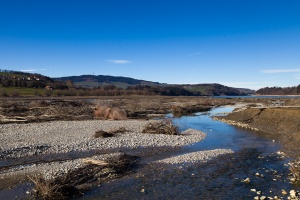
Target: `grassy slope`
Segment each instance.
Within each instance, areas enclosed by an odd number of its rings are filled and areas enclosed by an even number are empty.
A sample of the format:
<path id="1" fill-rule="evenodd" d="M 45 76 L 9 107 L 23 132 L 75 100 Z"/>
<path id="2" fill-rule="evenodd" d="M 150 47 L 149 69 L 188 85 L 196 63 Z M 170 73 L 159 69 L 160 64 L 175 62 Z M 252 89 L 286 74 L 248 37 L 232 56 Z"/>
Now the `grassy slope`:
<path id="1" fill-rule="evenodd" d="M 17 92 L 20 94 L 18 95 L 25 96 L 34 96 L 38 93 L 40 93 L 40 94 L 44 92 L 44 90 L 42 89 L 27 88 L 19 87 L 4 87 L 0 86 L 0 91 L 2 91 L 7 94 L 10 95 L 15 92 Z"/>

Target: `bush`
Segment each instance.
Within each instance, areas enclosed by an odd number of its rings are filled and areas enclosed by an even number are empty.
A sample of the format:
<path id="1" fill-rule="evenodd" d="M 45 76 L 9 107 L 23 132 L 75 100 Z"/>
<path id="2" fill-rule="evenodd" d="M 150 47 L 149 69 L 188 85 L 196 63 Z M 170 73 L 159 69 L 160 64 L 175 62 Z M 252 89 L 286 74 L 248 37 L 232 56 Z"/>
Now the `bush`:
<path id="1" fill-rule="evenodd" d="M 54 91 L 46 89 L 44 92 L 44 96 L 49 96 L 47 97 L 52 96 L 53 92 Z"/>
<path id="2" fill-rule="evenodd" d="M 13 92 L 12 90 L 11 96 L 14 97 L 19 97 L 20 95 L 20 93 L 18 91 L 14 90 Z"/>
<path id="3" fill-rule="evenodd" d="M 4 97 L 8 97 L 9 96 L 7 92 L 4 90 L 0 90 L 0 96 Z"/>
<path id="4" fill-rule="evenodd" d="M 58 90 L 54 93 L 56 93 L 56 96 L 62 96 L 63 94 L 64 93 L 60 90 Z"/>

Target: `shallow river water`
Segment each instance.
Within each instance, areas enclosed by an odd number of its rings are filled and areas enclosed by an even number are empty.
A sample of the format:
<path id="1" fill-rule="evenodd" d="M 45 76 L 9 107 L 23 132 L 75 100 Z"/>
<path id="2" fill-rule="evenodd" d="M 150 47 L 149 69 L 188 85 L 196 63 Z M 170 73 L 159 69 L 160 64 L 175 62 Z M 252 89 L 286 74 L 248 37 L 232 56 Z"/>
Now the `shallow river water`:
<path id="1" fill-rule="evenodd" d="M 202 113 L 197 113 L 193 116 L 185 116 L 178 118 L 173 119 L 174 123 L 180 126 L 184 130 L 190 128 L 200 130 L 208 135 L 207 136 L 204 141 L 192 145 L 185 149 L 190 151 L 207 150 L 221 148 L 231 149 L 235 151 L 241 150 L 245 148 L 255 148 L 262 152 L 267 153 L 278 151 L 280 149 L 280 145 L 267 138 L 263 138 L 258 134 L 254 131 L 249 130 L 231 125 L 218 121 L 212 119 L 212 116 L 216 115 L 220 116 L 232 112 L 234 108 L 229 106 L 222 107 L 216 108 L 208 112 Z"/>
<path id="2" fill-rule="evenodd" d="M 188 167 L 176 166 L 165 164 L 145 164 L 141 166 L 133 173 L 116 180 L 101 184 L 95 189 L 85 194 L 81 199 L 252 199 L 257 196 L 260 198 L 264 196 L 269 197 L 279 196 L 286 200 L 288 197 L 282 194 L 283 189 L 288 193 L 291 189 L 300 190 L 289 183 L 288 174 L 289 172 L 287 164 L 289 159 L 277 153 L 280 149 L 280 144 L 267 138 L 263 138 L 259 133 L 229 125 L 212 119 L 212 115 L 228 113 L 235 109 L 232 107 L 220 107 L 204 113 L 197 113 L 192 116 L 185 116 L 178 118 L 173 118 L 174 123 L 179 126 L 184 130 L 191 128 L 204 132 L 208 135 L 203 141 L 187 146 L 180 150 L 159 155 L 159 158 L 179 155 L 197 151 L 219 149 L 232 149 L 235 153 L 220 156 L 210 161 L 203 163 L 194 164 Z M 249 183 L 244 182 L 245 178 L 249 178 Z"/>

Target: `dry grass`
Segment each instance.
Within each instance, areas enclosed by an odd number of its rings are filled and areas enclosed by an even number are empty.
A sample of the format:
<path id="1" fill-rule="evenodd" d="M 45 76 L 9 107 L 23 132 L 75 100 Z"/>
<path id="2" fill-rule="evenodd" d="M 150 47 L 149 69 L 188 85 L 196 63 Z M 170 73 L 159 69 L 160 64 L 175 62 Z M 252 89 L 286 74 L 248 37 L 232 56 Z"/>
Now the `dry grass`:
<path id="1" fill-rule="evenodd" d="M 123 133 L 127 131 L 124 127 L 119 127 L 119 128 L 108 132 L 101 130 L 95 132 L 94 137 L 97 138 L 103 138 L 112 137 L 116 135 L 118 133 Z"/>
<path id="2" fill-rule="evenodd" d="M 178 127 L 173 125 L 173 124 L 172 120 L 167 119 L 156 123 L 151 123 L 147 124 L 143 131 L 143 133 L 158 134 L 176 135 L 180 134 L 178 133 L 180 132 Z"/>
<path id="3" fill-rule="evenodd" d="M 134 156 L 130 156 L 125 154 L 120 154 L 122 155 L 103 161 L 99 161 L 95 163 L 95 159 L 92 163 L 80 168 L 71 171 L 64 176 L 58 177 L 52 180 L 48 180 L 42 177 L 37 175 L 28 178 L 35 184 L 36 198 L 41 199 L 67 199 L 82 195 L 84 191 L 88 190 L 95 185 L 99 184 L 100 181 L 104 181 L 108 179 L 116 178 L 123 175 L 131 170 L 136 163 L 138 159 Z"/>

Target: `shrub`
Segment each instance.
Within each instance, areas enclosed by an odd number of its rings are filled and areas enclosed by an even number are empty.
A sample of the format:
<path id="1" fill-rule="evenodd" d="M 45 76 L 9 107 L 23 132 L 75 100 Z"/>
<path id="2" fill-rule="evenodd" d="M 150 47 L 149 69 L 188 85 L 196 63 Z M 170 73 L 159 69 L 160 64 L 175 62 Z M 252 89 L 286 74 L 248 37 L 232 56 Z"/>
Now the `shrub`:
<path id="1" fill-rule="evenodd" d="M 18 91 L 14 90 L 13 92 L 12 90 L 11 96 L 14 97 L 19 97 L 20 95 L 20 93 Z"/>
<path id="2" fill-rule="evenodd" d="M 0 96 L 4 97 L 8 97 L 9 96 L 7 92 L 4 90 L 0 90 Z"/>

